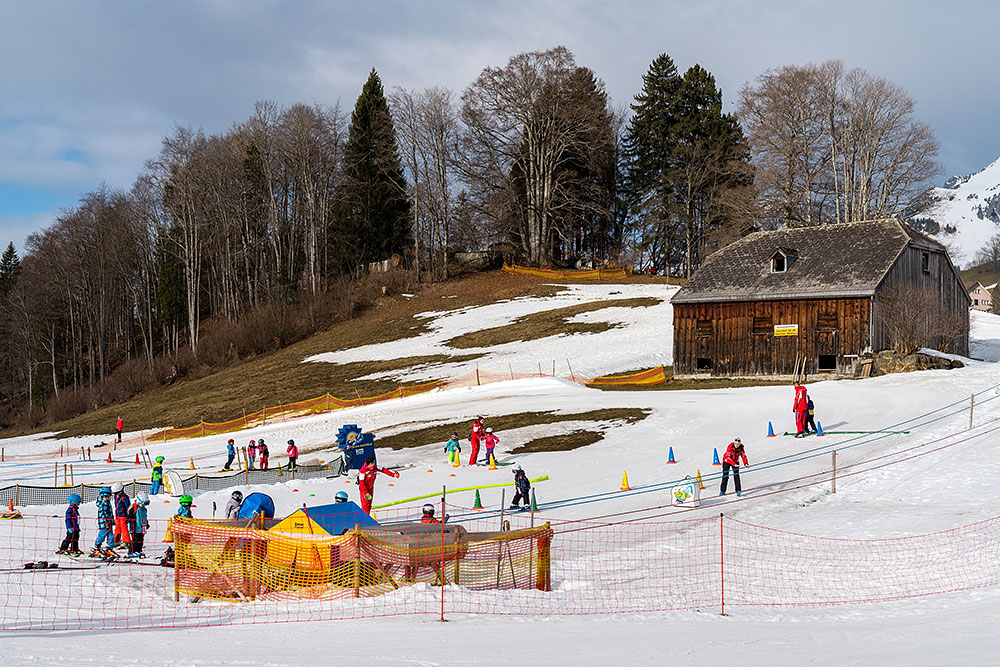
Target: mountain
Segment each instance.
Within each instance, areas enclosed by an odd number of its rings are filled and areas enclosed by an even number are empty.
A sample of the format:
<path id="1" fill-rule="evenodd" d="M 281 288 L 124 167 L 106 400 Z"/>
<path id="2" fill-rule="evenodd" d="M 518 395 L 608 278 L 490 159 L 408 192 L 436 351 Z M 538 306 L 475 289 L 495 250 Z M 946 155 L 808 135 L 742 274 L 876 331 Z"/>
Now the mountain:
<path id="1" fill-rule="evenodd" d="M 962 177 L 954 176 L 948 179 L 943 186 L 930 189 L 926 194 L 922 206 L 909 217 L 909 222 L 948 246 L 956 265 L 966 267 L 971 266 L 978 251 L 994 236 L 1000 233 L 1000 158 L 982 170 L 974 174 Z"/>

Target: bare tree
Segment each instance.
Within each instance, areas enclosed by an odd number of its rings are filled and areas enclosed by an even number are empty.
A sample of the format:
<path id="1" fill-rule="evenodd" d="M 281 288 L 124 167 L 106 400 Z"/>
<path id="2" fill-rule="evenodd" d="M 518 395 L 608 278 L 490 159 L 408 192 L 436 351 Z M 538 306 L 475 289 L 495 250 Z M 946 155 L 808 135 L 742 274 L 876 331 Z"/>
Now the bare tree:
<path id="1" fill-rule="evenodd" d="M 899 284 L 891 287 L 881 294 L 877 305 L 879 313 L 887 328 L 891 342 L 898 353 L 905 355 L 912 354 L 922 347 L 929 346 L 947 352 L 953 349 L 958 340 L 958 336 L 965 335 L 969 326 L 968 311 L 958 313 L 948 309 L 942 305 L 934 289 L 907 284 Z"/>
<path id="2" fill-rule="evenodd" d="M 843 222 L 894 217 L 915 201 L 940 169 L 935 160 L 939 146 L 929 126 L 916 118 L 914 100 L 899 86 L 858 68 L 846 72 L 840 61 L 829 61 L 819 65 L 787 66 L 764 73 L 741 91 L 738 115 L 746 131 L 757 172 L 756 178 L 764 217 L 771 224 L 812 224 L 824 222 Z"/>

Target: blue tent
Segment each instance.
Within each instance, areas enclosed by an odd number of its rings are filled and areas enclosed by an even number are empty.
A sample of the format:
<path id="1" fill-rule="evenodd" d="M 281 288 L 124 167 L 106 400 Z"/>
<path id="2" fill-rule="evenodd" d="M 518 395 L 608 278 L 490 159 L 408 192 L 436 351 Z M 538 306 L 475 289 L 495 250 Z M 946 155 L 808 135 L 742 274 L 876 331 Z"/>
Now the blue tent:
<path id="1" fill-rule="evenodd" d="M 271 497 L 262 493 L 257 492 L 249 494 L 245 497 L 238 513 L 238 519 L 242 520 L 255 518 L 261 510 L 264 512 L 264 517 L 269 519 L 274 517 L 275 507 Z"/>
<path id="2" fill-rule="evenodd" d="M 342 503 L 337 503 L 305 508 L 309 518 L 333 536 L 337 536 L 354 529 L 355 526 L 364 527 L 381 525 L 354 503 L 350 501 Z"/>

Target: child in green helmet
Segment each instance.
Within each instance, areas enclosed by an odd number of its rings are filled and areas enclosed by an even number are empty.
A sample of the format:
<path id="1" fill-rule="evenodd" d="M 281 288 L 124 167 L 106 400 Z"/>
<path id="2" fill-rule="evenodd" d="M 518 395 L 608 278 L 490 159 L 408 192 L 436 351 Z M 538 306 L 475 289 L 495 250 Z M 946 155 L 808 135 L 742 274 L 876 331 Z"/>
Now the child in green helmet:
<path id="1" fill-rule="evenodd" d="M 176 516 L 188 518 L 193 518 L 191 510 L 193 499 L 190 495 L 182 495 L 179 499 L 179 507 Z"/>
<path id="2" fill-rule="evenodd" d="M 155 465 L 152 469 L 150 495 L 158 495 L 162 483 L 163 475 L 163 469 L 162 464 L 164 460 L 164 456 L 157 456 L 155 460 Z"/>

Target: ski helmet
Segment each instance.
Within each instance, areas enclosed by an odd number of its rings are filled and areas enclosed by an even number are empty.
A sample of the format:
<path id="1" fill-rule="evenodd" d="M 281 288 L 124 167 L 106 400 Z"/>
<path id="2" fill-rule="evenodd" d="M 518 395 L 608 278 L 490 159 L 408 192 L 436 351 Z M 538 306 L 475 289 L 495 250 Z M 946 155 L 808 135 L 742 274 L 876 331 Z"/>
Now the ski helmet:
<path id="1" fill-rule="evenodd" d="M 73 493 L 75 494 L 69 494 L 67 498 L 67 503 L 71 505 L 79 505 L 82 501 L 81 495 Z"/>
<path id="2" fill-rule="evenodd" d="M 228 441 L 228 444 L 234 444 L 234 439 L 230 438 Z"/>
<path id="3" fill-rule="evenodd" d="M 161 463 L 165 460 L 163 456 L 158 456 L 154 459 L 157 463 Z"/>
<path id="4" fill-rule="evenodd" d="M 742 443 L 740 438 L 738 437 L 734 439 L 734 443 L 738 445 L 741 445 Z"/>
<path id="5" fill-rule="evenodd" d="M 289 439 L 287 442 L 288 445 L 294 445 L 294 441 L 293 439 Z"/>
<path id="6" fill-rule="evenodd" d="M 348 501 L 348 494 L 344 491 L 340 491 L 335 494 L 335 503 L 343 503 Z"/>
<path id="7" fill-rule="evenodd" d="M 150 502 L 148 495 L 146 492 L 141 491 L 136 494 L 135 499 L 136 502 L 143 505 L 148 505 Z"/>
<path id="8" fill-rule="evenodd" d="M 457 437 L 458 435 L 457 431 L 453 432 L 452 435 L 453 437 Z"/>
<path id="9" fill-rule="evenodd" d="M 243 498 L 243 495 L 241 491 L 237 490 L 236 490 L 232 492 L 231 497 L 238 502 L 242 502 Z"/>
<path id="10" fill-rule="evenodd" d="M 186 494 L 179 497 L 179 504 L 183 506 L 190 506 L 193 502 L 192 496 Z"/>
<path id="11" fill-rule="evenodd" d="M 519 472 L 523 472 L 522 468 L 519 464 L 515 464 L 512 469 L 515 474 Z"/>
<path id="12" fill-rule="evenodd" d="M 116 482 L 112 484 L 111 488 L 111 492 L 114 493 L 118 493 L 122 491 L 123 489 L 123 484 L 120 482 Z"/>
<path id="13" fill-rule="evenodd" d="M 99 492 L 100 495 L 111 495 L 112 491 L 110 487 L 105 486 L 100 489 Z"/>
<path id="14" fill-rule="evenodd" d="M 435 509 L 433 505 L 429 503 L 423 505 L 422 509 L 424 515 L 429 516 L 434 516 Z"/>
<path id="15" fill-rule="evenodd" d="M 492 427 L 488 427 L 485 429 L 486 433 L 493 433 L 493 431 Z"/>
<path id="16" fill-rule="evenodd" d="M 256 443 L 255 440 L 251 439 L 249 443 L 250 447 L 255 446 Z"/>

